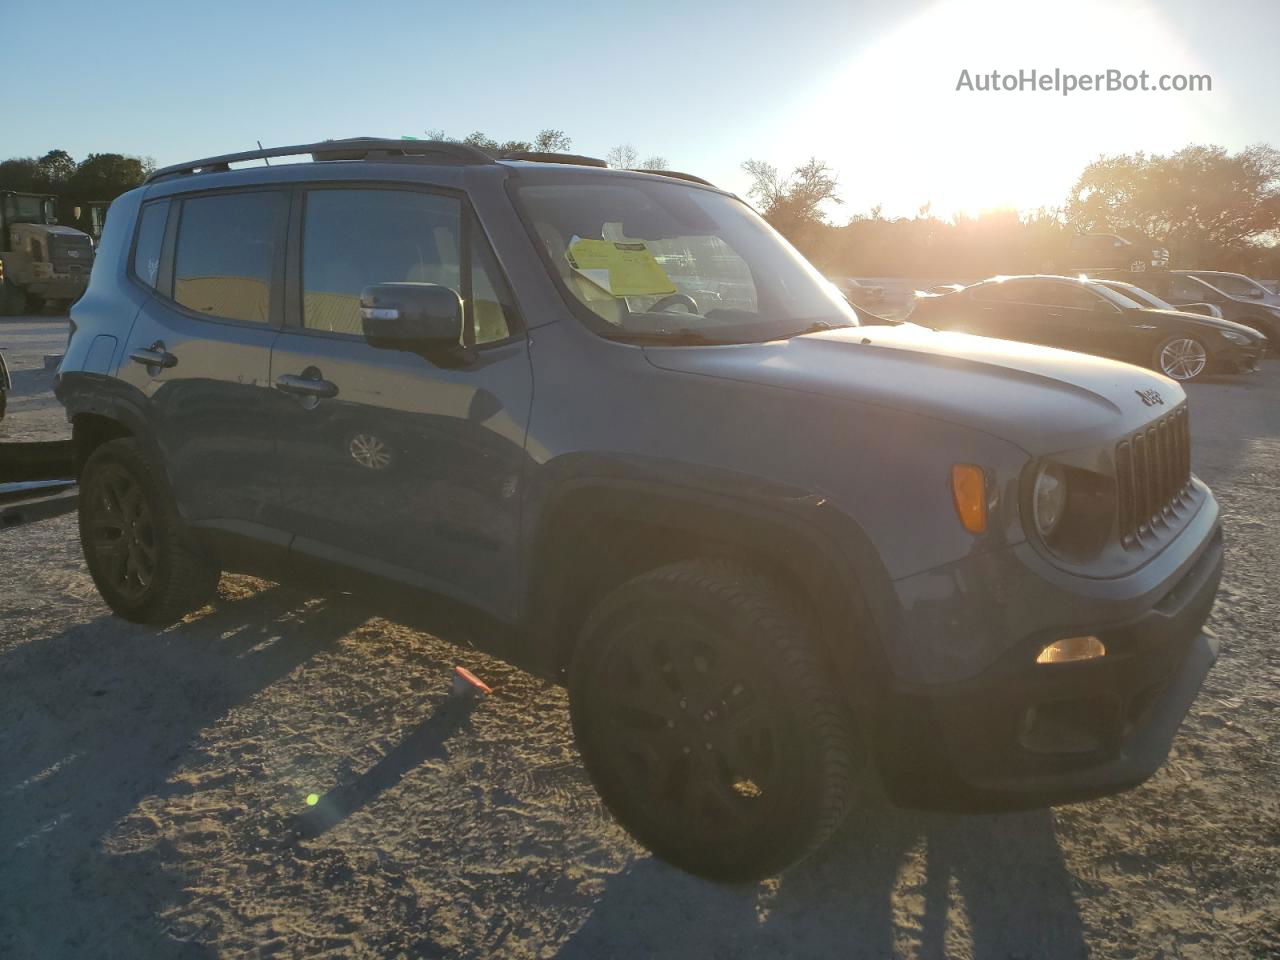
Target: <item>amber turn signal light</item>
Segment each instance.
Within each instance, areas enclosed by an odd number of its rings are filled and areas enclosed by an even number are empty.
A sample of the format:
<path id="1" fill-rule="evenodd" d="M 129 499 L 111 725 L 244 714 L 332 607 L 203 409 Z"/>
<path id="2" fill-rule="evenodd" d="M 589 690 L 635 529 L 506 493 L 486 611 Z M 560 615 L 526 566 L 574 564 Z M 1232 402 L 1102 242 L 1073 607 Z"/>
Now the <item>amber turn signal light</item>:
<path id="1" fill-rule="evenodd" d="M 1098 637 L 1090 635 L 1063 638 L 1046 645 L 1040 652 L 1035 661 L 1039 664 L 1049 664 L 1071 662 L 1094 659 L 1105 656 L 1106 652 L 1105 646 Z"/>
<path id="2" fill-rule="evenodd" d="M 987 525 L 987 499 L 985 483 L 985 474 L 981 467 L 969 464 L 955 464 L 951 471 L 951 480 L 954 503 L 960 520 L 965 529 L 971 533 L 984 533 Z"/>

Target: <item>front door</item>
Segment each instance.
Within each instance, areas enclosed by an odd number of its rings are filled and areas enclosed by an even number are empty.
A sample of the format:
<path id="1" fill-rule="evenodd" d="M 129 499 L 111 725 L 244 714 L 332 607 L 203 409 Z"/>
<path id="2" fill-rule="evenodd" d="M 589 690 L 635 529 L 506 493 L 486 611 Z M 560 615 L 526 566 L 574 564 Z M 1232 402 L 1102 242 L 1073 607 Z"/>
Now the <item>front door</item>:
<path id="1" fill-rule="evenodd" d="M 298 294 L 291 298 L 290 322 L 272 350 L 271 376 L 281 390 L 276 401 L 277 467 L 282 492 L 281 523 L 295 533 L 292 549 L 300 564 L 316 558 L 448 594 L 500 615 L 509 614 L 513 604 L 525 438 L 532 395 L 531 365 L 514 303 L 488 243 L 467 204 L 456 195 L 417 189 L 320 187 L 299 191 L 293 229 L 296 253 L 290 256 Z M 359 301 L 362 289 L 378 282 L 438 283 L 456 290 L 463 301 L 467 338 L 476 348 L 471 362 L 447 369 L 411 352 L 371 347 L 362 336 Z M 297 393 L 296 376 L 321 383 L 317 394 Z"/>

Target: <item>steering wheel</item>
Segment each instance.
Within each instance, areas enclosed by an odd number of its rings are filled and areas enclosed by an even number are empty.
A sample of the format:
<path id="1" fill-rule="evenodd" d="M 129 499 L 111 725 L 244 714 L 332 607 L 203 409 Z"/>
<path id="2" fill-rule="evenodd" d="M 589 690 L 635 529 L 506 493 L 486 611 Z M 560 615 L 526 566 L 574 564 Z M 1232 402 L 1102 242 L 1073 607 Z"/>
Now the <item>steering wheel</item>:
<path id="1" fill-rule="evenodd" d="M 654 303 L 646 312 L 653 313 L 666 312 L 667 307 L 678 305 L 685 305 L 693 314 L 700 315 L 701 311 L 696 301 L 691 297 L 682 293 L 675 293 L 664 296 Z"/>

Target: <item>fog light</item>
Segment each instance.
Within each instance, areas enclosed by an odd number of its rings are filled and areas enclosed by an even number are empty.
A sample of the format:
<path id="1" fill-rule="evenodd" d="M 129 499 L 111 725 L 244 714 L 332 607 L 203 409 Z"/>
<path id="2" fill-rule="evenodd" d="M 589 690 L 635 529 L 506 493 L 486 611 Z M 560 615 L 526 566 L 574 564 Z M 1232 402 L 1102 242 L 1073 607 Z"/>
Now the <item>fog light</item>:
<path id="1" fill-rule="evenodd" d="M 1049 664 L 1088 660 L 1105 656 L 1105 647 L 1098 637 L 1090 635 L 1064 638 L 1053 642 L 1045 646 L 1036 658 L 1037 664 Z"/>

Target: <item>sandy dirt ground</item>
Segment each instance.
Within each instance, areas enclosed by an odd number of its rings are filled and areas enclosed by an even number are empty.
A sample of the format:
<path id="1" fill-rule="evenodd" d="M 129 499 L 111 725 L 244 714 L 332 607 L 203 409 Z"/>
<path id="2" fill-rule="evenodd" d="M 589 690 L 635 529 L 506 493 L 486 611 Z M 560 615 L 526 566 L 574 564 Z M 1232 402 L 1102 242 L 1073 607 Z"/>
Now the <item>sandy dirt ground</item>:
<path id="1" fill-rule="evenodd" d="M 870 787 L 830 847 L 783 877 L 751 886 L 714 886 L 667 867 L 630 842 L 597 803 L 572 744 L 564 693 L 513 668 L 373 614 L 353 601 L 316 599 L 243 577 L 224 577 L 217 602 L 170 629 L 152 630 L 115 620 L 99 600 L 83 567 L 72 516 L 0 534 L 0 956 L 7 958 L 281 956 L 598 957 L 1280 957 L 1280 535 L 1280 360 L 1261 373 L 1192 387 L 1195 466 L 1221 499 L 1228 536 L 1228 574 L 1211 620 L 1224 652 L 1183 727 L 1168 765 L 1143 788 L 1102 801 L 1017 815 L 947 816 L 893 810 Z M 64 436 L 67 431 L 40 360 L 65 340 L 65 320 L 0 321 L 0 338 L 18 382 L 0 440 Z M 450 668 L 465 663 L 497 689 L 470 712 L 448 699 Z"/>

